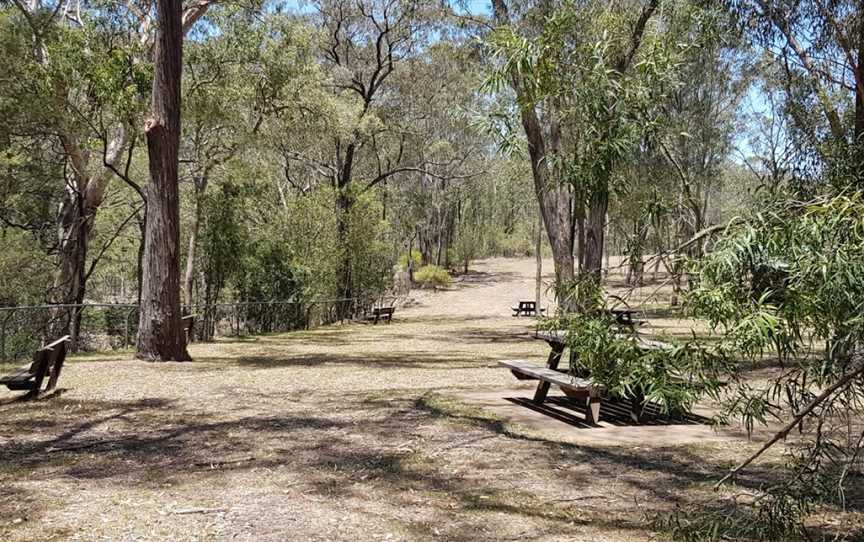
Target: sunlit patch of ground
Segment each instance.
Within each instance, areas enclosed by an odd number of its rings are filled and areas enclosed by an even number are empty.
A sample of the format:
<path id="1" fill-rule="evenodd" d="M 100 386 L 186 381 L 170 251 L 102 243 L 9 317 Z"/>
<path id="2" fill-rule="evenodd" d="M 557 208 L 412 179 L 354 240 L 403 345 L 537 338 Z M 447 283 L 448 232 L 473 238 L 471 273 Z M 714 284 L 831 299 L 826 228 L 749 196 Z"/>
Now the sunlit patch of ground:
<path id="1" fill-rule="evenodd" d="M 194 364 L 151 364 L 133 360 L 129 352 L 85 357 L 68 363 L 61 382 L 62 393 L 33 404 L 11 402 L 16 394 L 0 391 L 0 540 L 465 540 L 651 540 L 653 517 L 676 507 L 716 501 L 712 483 L 753 445 L 742 440 L 677 443 L 648 436 L 638 445 L 579 444 L 537 432 L 495 412 L 458 399 L 459 394 L 500 389 L 502 398 L 515 381 L 496 361 L 511 358 L 544 359 L 549 347 L 531 337 L 536 321 L 509 316 L 514 301 L 534 298 L 533 260 L 489 260 L 447 292 L 417 292 L 409 308 L 398 309 L 393 325 L 349 325 L 306 332 L 227 340 L 191 347 Z M 763 462 L 740 481 L 753 489 L 768 481 L 773 471 Z M 650 319 L 660 335 L 683 334 L 681 322 L 670 317 Z M 567 425 L 559 431 L 596 431 Z M 550 428 L 562 422 L 549 417 Z"/>

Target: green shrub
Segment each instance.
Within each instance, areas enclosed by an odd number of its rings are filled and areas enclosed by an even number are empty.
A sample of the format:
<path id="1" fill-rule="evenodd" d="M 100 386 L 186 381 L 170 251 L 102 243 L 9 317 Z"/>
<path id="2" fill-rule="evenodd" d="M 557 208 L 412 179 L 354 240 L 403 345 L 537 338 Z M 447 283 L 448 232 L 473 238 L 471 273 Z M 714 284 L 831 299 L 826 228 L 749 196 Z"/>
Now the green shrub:
<path id="1" fill-rule="evenodd" d="M 444 287 L 448 286 L 452 283 L 452 279 L 449 273 L 441 267 L 433 265 L 429 265 L 421 268 L 414 273 L 414 278 L 415 282 L 424 287 Z"/>
<path id="2" fill-rule="evenodd" d="M 496 244 L 497 252 L 506 257 L 526 257 L 534 254 L 534 242 L 529 236 L 513 234 L 508 236 L 502 235 L 496 239 Z"/>
<path id="3" fill-rule="evenodd" d="M 416 250 L 411 250 L 411 260 L 413 263 L 414 270 L 420 268 L 422 264 L 422 255 L 420 251 Z M 408 264 L 409 262 L 407 253 L 400 255 L 398 262 L 398 265 L 400 269 L 404 271 L 408 269 Z"/>

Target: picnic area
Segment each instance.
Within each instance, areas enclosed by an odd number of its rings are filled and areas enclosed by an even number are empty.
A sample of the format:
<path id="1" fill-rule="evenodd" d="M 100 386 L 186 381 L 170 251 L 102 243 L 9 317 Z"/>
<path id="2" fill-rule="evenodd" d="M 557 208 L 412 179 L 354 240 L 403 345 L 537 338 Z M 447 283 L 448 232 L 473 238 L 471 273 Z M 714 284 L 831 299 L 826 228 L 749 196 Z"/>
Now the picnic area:
<path id="1" fill-rule="evenodd" d="M 577 0 L 15 0 L 0 3 L 0 514 L 0 542 L 351 541 L 864 542 L 864 0 Z"/>
<path id="2" fill-rule="evenodd" d="M 0 392 L 0 539 L 11 541 L 50 540 L 81 534 L 87 540 L 167 539 L 180 540 L 358 540 L 653 540 L 655 514 L 713 499 L 713 482 L 745 450 L 757 447 L 734 428 L 715 430 L 697 419 L 635 424 L 621 405 L 605 402 L 598 427 L 584 423 L 584 406 L 553 388 L 548 404 L 533 411 L 529 406 L 536 382 L 518 382 L 498 361 L 517 358 L 545 361 L 550 347 L 534 338 L 536 322 L 511 317 L 509 309 L 514 293 L 531 287 L 533 267 L 531 260 L 491 259 L 444 292 L 419 292 L 390 325 L 356 324 L 190 345 L 196 363 L 163 365 L 133 360 L 130 353 L 69 356 L 55 398 L 20 404 L 12 392 Z M 650 318 L 650 327 L 660 337 L 686 332 L 676 318 Z M 746 475 L 747 483 L 757 484 L 770 472 L 770 462 Z M 842 520 L 859 521 L 854 513 Z"/>

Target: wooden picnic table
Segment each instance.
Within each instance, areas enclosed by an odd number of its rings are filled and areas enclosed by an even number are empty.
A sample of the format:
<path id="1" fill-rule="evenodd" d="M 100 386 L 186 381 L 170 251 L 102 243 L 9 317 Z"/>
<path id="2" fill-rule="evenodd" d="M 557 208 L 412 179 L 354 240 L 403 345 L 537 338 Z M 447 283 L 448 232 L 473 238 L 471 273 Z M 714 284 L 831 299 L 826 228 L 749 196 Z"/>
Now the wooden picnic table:
<path id="1" fill-rule="evenodd" d="M 533 338 L 546 341 L 555 352 L 556 349 L 562 352 L 566 347 L 566 342 L 567 330 L 553 330 L 549 331 L 537 331 Z M 656 350 L 673 348 L 672 346 L 661 341 L 652 340 L 639 335 L 624 333 L 620 333 L 616 335 L 621 338 L 629 338 L 637 342 L 640 349 L 645 350 Z"/>
<path id="2" fill-rule="evenodd" d="M 521 300 L 523 301 L 518 301 L 518 305 L 511 307 L 514 317 L 523 316 L 534 316 L 538 314 L 537 303 L 533 300 Z M 539 313 L 545 312 L 545 309 L 540 309 Z"/>
<path id="3" fill-rule="evenodd" d="M 615 308 L 608 311 L 615 319 L 617 324 L 621 327 L 625 327 L 631 330 L 635 330 L 636 327 L 644 323 L 644 321 L 639 320 L 635 320 L 633 316 L 639 312 L 637 310 L 626 308 Z"/>
<path id="4" fill-rule="evenodd" d="M 597 424 L 603 392 L 602 386 L 592 381 L 589 375 L 573 376 L 558 368 L 563 353 L 567 346 L 566 340 L 567 334 L 566 330 L 536 331 L 534 338 L 547 342 L 551 349 L 545 368 L 521 361 L 504 361 L 499 363 L 508 368 L 519 380 L 530 379 L 540 380 L 532 400 L 541 405 L 546 399 L 551 384 L 557 384 L 569 397 L 584 397 L 588 399 L 588 422 Z M 644 338 L 638 335 L 621 333 L 620 337 L 635 340 L 639 348 L 645 351 L 672 348 L 670 344 Z M 639 421 L 643 408 L 644 399 L 637 397 L 632 400 L 632 413 L 634 420 Z"/>

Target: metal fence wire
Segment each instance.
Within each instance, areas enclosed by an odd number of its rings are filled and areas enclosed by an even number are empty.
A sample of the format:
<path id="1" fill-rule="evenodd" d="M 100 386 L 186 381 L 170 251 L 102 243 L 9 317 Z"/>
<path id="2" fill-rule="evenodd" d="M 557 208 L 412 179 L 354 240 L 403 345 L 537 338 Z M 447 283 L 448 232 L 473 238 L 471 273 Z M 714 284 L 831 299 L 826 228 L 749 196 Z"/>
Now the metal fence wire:
<path id="1" fill-rule="evenodd" d="M 107 351 L 125 349 L 135 345 L 137 337 L 139 309 L 136 304 L 110 304 L 86 303 L 0 307 L 0 362 L 16 361 L 30 357 L 39 346 L 57 336 L 68 333 L 72 337 L 71 350 L 78 352 Z M 373 299 L 348 298 L 298 301 L 294 300 L 200 304 L 182 307 L 183 313 L 192 319 L 190 340 L 207 342 L 220 337 L 233 337 L 311 329 L 320 326 L 366 318 L 373 307 L 394 305 L 398 299 L 394 297 L 380 297 Z"/>

